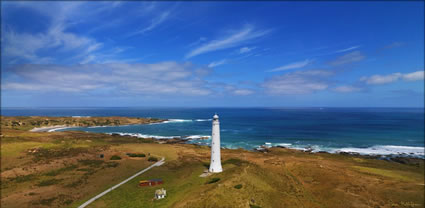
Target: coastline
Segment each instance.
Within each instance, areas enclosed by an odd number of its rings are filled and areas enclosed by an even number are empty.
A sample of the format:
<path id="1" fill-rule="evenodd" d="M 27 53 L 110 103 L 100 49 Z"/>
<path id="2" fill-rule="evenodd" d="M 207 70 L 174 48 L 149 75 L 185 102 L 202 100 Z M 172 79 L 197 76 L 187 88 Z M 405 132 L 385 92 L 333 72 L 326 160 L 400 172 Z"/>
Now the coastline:
<path id="1" fill-rule="evenodd" d="M 51 132 L 61 129 L 72 128 L 72 126 L 61 125 L 58 125 L 54 126 L 40 127 L 36 127 L 30 130 L 30 132 Z"/>
<path id="2" fill-rule="evenodd" d="M 194 203 L 194 207 L 202 207 L 205 199 L 213 199 L 217 194 L 224 195 L 231 193 L 234 199 L 254 199 L 262 202 L 263 207 L 279 207 L 286 202 L 288 206 L 301 202 L 306 202 L 298 205 L 308 207 L 313 205 L 303 197 L 314 195 L 317 205 L 344 201 L 334 207 L 356 207 L 360 205 L 369 205 L 367 201 L 379 199 L 384 204 L 416 204 L 420 207 L 423 203 L 423 187 L 423 175 L 424 159 L 400 157 L 396 157 L 384 159 L 379 157 L 351 154 L 334 154 L 293 149 L 284 147 L 265 147 L 263 151 L 254 150 L 222 148 L 222 162 L 224 171 L 211 177 L 200 177 L 210 160 L 210 147 L 196 144 L 187 144 L 187 140 L 181 138 L 165 139 L 144 138 L 128 135 L 112 134 L 78 131 L 73 132 L 65 131 L 60 133 L 36 133 L 29 130 L 9 128 L 2 132 L 1 140 L 6 147 L 2 152 L 2 179 L 9 185 L 4 189 L 8 192 L 2 200 L 3 206 L 18 207 L 26 207 L 36 203 L 40 204 L 50 199 L 50 207 L 77 206 L 96 194 L 104 190 L 103 186 L 111 186 L 127 178 L 136 172 L 152 164 L 148 159 L 151 155 L 157 158 L 166 157 L 167 164 L 153 170 L 146 175 L 129 182 L 135 185 L 126 186 L 120 191 L 111 192 L 115 202 L 108 202 L 111 206 L 118 207 L 128 201 L 142 201 L 144 206 L 151 201 L 152 193 L 142 193 L 137 185 L 138 181 L 151 178 L 160 178 L 166 181 L 166 190 L 181 190 L 168 199 Z M 202 200 L 193 201 L 193 195 L 176 195 L 180 193 L 202 193 Z M 127 193 L 137 193 L 137 200 L 126 200 Z M 146 154 L 146 157 L 131 157 L 128 153 Z M 42 129 L 54 130 L 65 126 L 49 126 Z M 208 183 L 213 177 L 222 179 L 214 184 Z M 241 189 L 232 188 L 239 184 L 243 184 Z M 119 156 L 120 160 L 112 160 L 113 156 Z M 60 197 L 70 201 L 67 205 Z M 363 204 L 356 201 L 360 196 Z M 182 183 L 191 185 L 182 187 Z M 328 195 L 322 195 L 324 189 Z M 93 203 L 105 203 L 101 200 Z M 274 146 L 274 142 L 266 145 Z M 22 200 L 15 201 L 19 196 Z M 81 190 L 76 194 L 75 189 Z"/>
<path id="3" fill-rule="evenodd" d="M 425 157 L 422 150 L 421 154 L 409 154 L 405 153 L 389 152 L 386 154 L 372 153 L 374 152 L 364 153 L 368 151 L 355 151 L 356 148 L 342 148 L 338 151 L 326 151 L 316 150 L 312 147 L 302 148 L 292 147 L 292 148 L 288 145 L 277 145 L 271 146 L 266 141 L 265 145 L 261 145 L 257 147 L 249 149 L 245 148 L 228 148 L 222 145 L 221 149 L 230 149 L 228 150 L 244 149 L 250 151 L 254 151 L 266 153 L 275 148 L 287 149 L 313 154 L 319 154 L 323 153 L 339 155 L 346 155 L 359 156 L 369 158 L 382 159 L 387 160 L 391 158 L 397 158 L 401 157 L 406 158 L 413 158 L 425 160 Z M 149 139 L 157 142 L 161 144 L 188 144 L 198 146 L 211 146 L 200 142 L 211 138 L 208 136 L 201 136 L 201 135 L 181 137 L 182 136 L 150 136 L 141 134 L 129 133 L 101 133 L 114 136 L 131 137 L 143 139 Z M 425 148 L 421 147 L 412 147 L 402 146 L 408 148 L 425 150 Z M 359 148 L 358 149 L 366 150 L 369 148 Z M 388 147 L 396 147 L 394 146 L 388 145 Z"/>
<path id="4" fill-rule="evenodd" d="M 387 145 L 374 145 L 367 147 L 354 147 L 350 146 L 338 147 L 332 147 L 316 145 L 299 145 L 299 144 L 268 142 L 264 139 L 264 143 L 252 142 L 246 141 L 243 143 L 222 142 L 222 149 L 236 149 L 241 148 L 252 151 L 266 151 L 270 148 L 284 148 L 313 153 L 318 153 L 325 152 L 333 154 L 341 154 L 360 155 L 380 158 L 401 157 L 418 158 L 425 159 L 425 148 L 421 146 Z M 31 132 L 53 132 L 70 128 L 90 128 L 117 127 L 142 124 L 146 125 L 190 122 L 201 121 L 208 121 L 211 119 L 162 119 L 140 118 L 114 117 L 90 117 L 73 116 L 69 117 L 63 117 L 62 124 L 66 121 L 71 121 L 71 125 L 67 124 L 61 125 L 51 125 L 40 127 L 35 127 L 28 129 L 29 122 L 24 123 L 24 121 L 20 122 L 27 129 Z M 167 136 L 153 135 L 138 133 L 114 132 L 104 132 L 102 133 L 112 135 L 114 134 L 133 137 L 156 140 L 160 143 L 184 143 L 202 146 L 209 146 L 210 135 L 193 135 Z M 101 118 L 103 122 L 106 120 L 120 119 L 122 123 L 117 125 L 95 125 L 97 120 L 98 122 Z M 32 121 L 43 122 L 52 121 L 61 117 L 26 117 Z M 130 122 L 125 119 L 139 119 Z M 92 123 L 84 123 L 86 121 L 87 121 Z M 7 117 L 10 119 L 14 117 Z"/>

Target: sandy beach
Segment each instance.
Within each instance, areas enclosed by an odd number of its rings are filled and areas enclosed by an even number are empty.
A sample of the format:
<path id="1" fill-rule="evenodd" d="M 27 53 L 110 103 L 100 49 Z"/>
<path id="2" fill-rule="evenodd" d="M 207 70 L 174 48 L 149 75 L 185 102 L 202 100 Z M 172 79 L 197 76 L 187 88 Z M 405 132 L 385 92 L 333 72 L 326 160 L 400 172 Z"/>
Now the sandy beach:
<path id="1" fill-rule="evenodd" d="M 53 126 L 41 127 L 33 128 L 33 129 L 29 131 L 33 132 L 52 132 L 59 129 L 70 128 L 70 126 L 62 125 L 55 125 L 57 126 Z"/>

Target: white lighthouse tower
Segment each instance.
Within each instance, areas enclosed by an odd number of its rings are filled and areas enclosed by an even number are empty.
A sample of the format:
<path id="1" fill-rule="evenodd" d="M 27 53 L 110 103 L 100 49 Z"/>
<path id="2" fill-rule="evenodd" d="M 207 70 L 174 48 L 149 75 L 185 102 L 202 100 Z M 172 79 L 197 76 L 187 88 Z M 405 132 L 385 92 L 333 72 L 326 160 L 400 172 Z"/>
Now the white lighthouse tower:
<path id="1" fill-rule="evenodd" d="M 211 153 L 211 160 L 210 164 L 209 171 L 215 173 L 222 172 L 221 160 L 220 145 L 220 135 L 219 118 L 217 114 L 216 113 L 213 117 L 212 128 L 212 134 Z"/>

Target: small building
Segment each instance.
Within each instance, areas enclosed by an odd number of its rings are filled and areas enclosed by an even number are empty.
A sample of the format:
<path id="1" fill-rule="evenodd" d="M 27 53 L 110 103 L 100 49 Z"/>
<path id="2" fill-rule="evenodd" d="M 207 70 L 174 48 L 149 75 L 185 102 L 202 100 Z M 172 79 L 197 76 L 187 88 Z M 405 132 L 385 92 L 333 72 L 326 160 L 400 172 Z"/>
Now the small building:
<path id="1" fill-rule="evenodd" d="M 153 186 L 163 184 L 163 183 L 162 179 L 153 179 L 149 180 L 145 180 L 139 181 L 139 186 Z"/>
<path id="2" fill-rule="evenodd" d="M 161 189 L 157 189 L 155 192 L 155 199 L 163 199 L 166 195 L 166 190 L 162 188 Z"/>

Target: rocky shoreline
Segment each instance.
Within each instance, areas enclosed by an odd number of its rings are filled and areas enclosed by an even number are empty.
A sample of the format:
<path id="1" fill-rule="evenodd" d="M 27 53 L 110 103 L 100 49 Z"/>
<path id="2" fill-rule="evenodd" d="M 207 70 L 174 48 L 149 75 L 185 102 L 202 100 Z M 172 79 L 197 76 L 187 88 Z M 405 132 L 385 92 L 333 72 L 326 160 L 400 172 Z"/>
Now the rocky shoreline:
<path id="1" fill-rule="evenodd" d="M 390 161 L 399 163 L 404 164 L 419 166 L 420 161 L 425 161 L 425 158 L 420 158 L 416 157 L 406 154 L 380 155 L 366 155 L 355 152 L 340 152 L 332 153 L 324 151 L 320 151 L 314 152 L 314 149 L 310 147 L 303 150 L 296 149 L 290 148 L 283 146 L 278 146 L 270 147 L 263 145 L 262 146 L 252 149 L 252 151 L 260 152 L 266 154 L 270 152 L 274 149 L 288 149 L 293 151 L 297 151 L 304 152 L 310 154 L 322 154 L 339 155 L 343 155 L 356 157 L 366 159 L 374 159 Z M 206 146 L 201 144 L 193 143 L 188 143 L 189 141 L 198 140 L 204 140 L 210 137 L 203 137 L 195 139 L 191 138 L 183 137 L 184 138 L 178 137 L 168 138 L 164 139 L 151 137 L 139 137 L 132 135 L 123 135 L 116 133 L 111 133 L 112 136 L 137 137 L 138 138 L 150 140 L 150 141 L 162 144 L 189 144 L 201 146 Z M 227 149 L 229 148 L 222 147 L 222 149 Z"/>
<path id="2" fill-rule="evenodd" d="M 332 153 L 324 151 L 319 151 L 315 152 L 314 153 L 313 148 L 306 148 L 305 150 L 301 150 L 293 149 L 283 146 L 268 147 L 264 145 L 261 146 L 253 149 L 253 150 L 258 152 L 267 153 L 273 151 L 273 148 L 275 148 L 290 149 L 295 151 L 299 151 L 311 154 L 334 154 L 350 156 L 366 159 L 374 159 L 390 161 L 399 163 L 404 164 L 411 165 L 419 167 L 421 161 L 425 161 L 425 158 L 420 158 L 407 154 L 403 154 L 381 155 L 378 154 L 374 155 L 366 155 L 355 152 L 340 152 Z"/>

